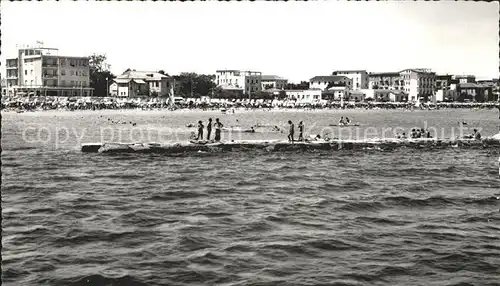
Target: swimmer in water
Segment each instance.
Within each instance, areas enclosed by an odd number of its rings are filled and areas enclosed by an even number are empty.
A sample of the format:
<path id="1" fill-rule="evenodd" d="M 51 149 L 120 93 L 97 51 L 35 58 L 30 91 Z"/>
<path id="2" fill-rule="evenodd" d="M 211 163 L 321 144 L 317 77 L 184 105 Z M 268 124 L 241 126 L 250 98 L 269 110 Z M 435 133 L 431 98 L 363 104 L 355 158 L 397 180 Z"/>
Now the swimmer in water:
<path id="1" fill-rule="evenodd" d="M 481 138 L 481 136 L 477 129 L 472 130 L 475 132 L 472 134 L 472 138 L 476 140 L 480 140 Z"/>

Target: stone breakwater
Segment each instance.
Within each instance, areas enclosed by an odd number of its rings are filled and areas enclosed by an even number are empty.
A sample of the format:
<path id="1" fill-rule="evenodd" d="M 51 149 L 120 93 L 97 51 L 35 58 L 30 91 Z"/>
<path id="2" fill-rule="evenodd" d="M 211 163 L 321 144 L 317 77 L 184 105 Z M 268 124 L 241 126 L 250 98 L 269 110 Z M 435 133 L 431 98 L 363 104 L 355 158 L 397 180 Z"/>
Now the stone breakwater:
<path id="1" fill-rule="evenodd" d="M 398 148 L 429 149 L 457 148 L 468 149 L 500 148 L 500 140 L 496 138 L 486 138 L 481 140 L 467 139 L 385 139 L 359 140 L 342 140 L 336 139 L 327 141 L 323 140 L 289 143 L 291 142 L 276 140 L 244 140 L 225 142 L 218 142 L 201 144 L 189 142 L 167 143 L 163 144 L 157 143 L 94 143 L 82 144 L 81 151 L 87 153 L 156 153 L 173 154 L 195 152 L 243 151 L 248 150 L 283 151 L 331 150 L 378 150 L 389 151 Z"/>

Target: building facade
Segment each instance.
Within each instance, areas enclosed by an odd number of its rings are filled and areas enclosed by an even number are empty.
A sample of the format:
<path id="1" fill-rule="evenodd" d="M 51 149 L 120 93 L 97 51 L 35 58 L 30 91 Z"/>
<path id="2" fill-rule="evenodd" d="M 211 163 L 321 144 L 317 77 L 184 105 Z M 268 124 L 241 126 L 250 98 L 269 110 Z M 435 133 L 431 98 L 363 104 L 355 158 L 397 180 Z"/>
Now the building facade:
<path id="1" fill-rule="evenodd" d="M 405 84 L 404 86 L 404 90 L 408 95 L 410 101 L 416 101 L 421 99 L 419 98 L 424 98 L 426 100 L 433 97 L 435 92 L 436 86 L 436 74 L 428 69 L 407 69 L 400 72 L 401 77 Z"/>
<path id="2" fill-rule="evenodd" d="M 499 98 L 493 94 L 493 87 L 488 85 L 483 84 L 471 83 L 465 82 L 467 83 L 461 83 L 457 84 L 456 92 L 457 96 L 456 100 L 461 101 L 486 102 L 484 101 L 495 101 Z"/>
<path id="3" fill-rule="evenodd" d="M 223 89 L 237 90 L 241 90 L 245 94 L 249 94 L 262 91 L 262 73 L 253 71 L 233 70 L 216 70 L 216 76 L 215 81 L 217 85 Z"/>
<path id="4" fill-rule="evenodd" d="M 283 90 L 287 87 L 288 80 L 274 75 L 262 75 L 261 80 L 262 90 L 273 89 L 278 89 Z"/>
<path id="5" fill-rule="evenodd" d="M 408 94 L 408 100 L 412 101 L 416 101 L 421 98 L 428 99 L 433 97 L 436 89 L 436 74 L 428 69 L 406 69 L 399 72 L 373 73 L 369 74 L 369 89 L 374 89 L 393 90 L 402 91 Z"/>
<path id="6" fill-rule="evenodd" d="M 328 100 L 341 100 L 341 99 L 345 100 L 349 100 L 350 90 L 348 87 L 344 86 L 335 86 L 328 88 L 323 94 L 323 99 Z"/>
<path id="7" fill-rule="evenodd" d="M 26 49 L 18 49 L 18 58 L 9 58 L 6 60 L 7 82 L 7 91 L 8 95 L 36 95 L 59 96 L 92 96 L 94 88 L 90 88 L 90 82 L 89 57 L 81 57 L 59 56 L 57 49 L 47 48 L 28 48 Z"/>
<path id="8" fill-rule="evenodd" d="M 352 88 L 352 80 L 345 76 L 330 75 L 332 76 L 316 76 L 312 78 L 309 80 L 310 84 L 310 89 L 328 90 L 330 88 L 336 86 L 342 86 L 346 87 L 350 89 Z"/>
<path id="9" fill-rule="evenodd" d="M 383 73 L 370 73 L 368 79 L 368 89 L 400 90 L 404 90 L 404 82 L 399 72 L 385 72 Z"/>
<path id="10" fill-rule="evenodd" d="M 332 75 L 345 76 L 351 79 L 352 81 L 352 85 L 351 90 L 367 89 L 369 80 L 368 78 L 368 74 L 366 70 L 337 70 L 332 73 Z"/>
<path id="11" fill-rule="evenodd" d="M 308 89 L 310 90 L 285 90 L 288 99 L 290 100 L 294 100 L 298 103 L 316 103 L 321 101 L 322 97 L 322 91 L 320 90 L 312 90 Z"/>
<path id="12" fill-rule="evenodd" d="M 162 97 L 169 96 L 173 87 L 173 78 L 156 72 L 138 71 L 132 70 L 128 70 L 113 80 L 112 84 L 110 86 L 110 95 L 120 97 L 158 96 Z"/>
<path id="13" fill-rule="evenodd" d="M 468 83 L 476 83 L 476 79 L 474 75 L 457 75 L 453 78 L 457 81 L 457 83 L 461 84 Z"/>

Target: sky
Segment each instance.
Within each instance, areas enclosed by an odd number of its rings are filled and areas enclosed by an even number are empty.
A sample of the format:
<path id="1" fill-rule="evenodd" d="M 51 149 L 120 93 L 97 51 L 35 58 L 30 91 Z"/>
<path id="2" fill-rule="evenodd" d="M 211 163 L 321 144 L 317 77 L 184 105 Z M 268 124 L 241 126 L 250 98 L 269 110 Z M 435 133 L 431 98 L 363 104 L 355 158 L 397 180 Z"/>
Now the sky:
<path id="1" fill-rule="evenodd" d="M 106 54 L 113 73 L 120 74 L 127 68 L 150 71 L 164 70 L 168 73 L 193 72 L 211 74 L 220 69 L 253 70 L 286 78 L 293 82 L 308 80 L 313 76 L 330 74 L 335 70 L 365 69 L 369 72 L 397 71 L 408 68 L 429 68 L 440 74 L 475 74 L 478 78 L 489 79 L 499 76 L 499 8 L 497 3 L 461 1 L 415 2 L 398 1 L 378 2 L 331 1 L 303 2 L 138 2 L 88 2 L 84 1 L 38 2 L 1 2 L 1 73 L 5 75 L 5 58 L 16 55 L 16 45 L 33 44 L 42 40 L 45 47 L 59 48 L 59 54 L 69 56 L 87 56 L 95 53 Z"/>

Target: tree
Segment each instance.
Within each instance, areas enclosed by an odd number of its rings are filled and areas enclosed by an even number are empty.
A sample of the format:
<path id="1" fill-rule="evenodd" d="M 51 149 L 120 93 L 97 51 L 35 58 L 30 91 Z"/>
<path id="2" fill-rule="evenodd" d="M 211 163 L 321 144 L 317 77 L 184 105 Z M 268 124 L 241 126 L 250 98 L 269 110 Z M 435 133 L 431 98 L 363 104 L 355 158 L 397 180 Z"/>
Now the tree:
<path id="1" fill-rule="evenodd" d="M 306 81 L 302 81 L 298 84 L 290 83 L 287 84 L 286 89 L 297 90 L 305 90 L 309 89 L 309 83 Z"/>
<path id="2" fill-rule="evenodd" d="M 281 100 L 286 99 L 287 97 L 287 95 L 285 91 L 283 90 L 281 90 L 278 95 L 278 99 Z"/>
<path id="3" fill-rule="evenodd" d="M 110 65 L 106 63 L 106 55 L 93 54 L 89 58 L 89 69 L 90 87 L 94 88 L 94 96 L 104 97 L 107 96 L 108 86 L 116 76 L 115 76 L 109 71 Z"/>
<path id="4" fill-rule="evenodd" d="M 182 73 L 173 77 L 176 81 L 175 88 L 175 94 L 181 96 L 188 97 L 192 97 L 209 96 L 213 93 L 211 92 L 216 89 L 216 85 L 213 80 L 215 79 L 215 75 L 205 75 L 203 74 L 199 75 L 195 73 Z"/>

